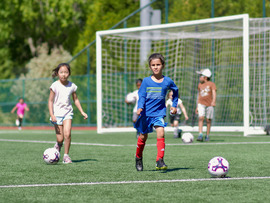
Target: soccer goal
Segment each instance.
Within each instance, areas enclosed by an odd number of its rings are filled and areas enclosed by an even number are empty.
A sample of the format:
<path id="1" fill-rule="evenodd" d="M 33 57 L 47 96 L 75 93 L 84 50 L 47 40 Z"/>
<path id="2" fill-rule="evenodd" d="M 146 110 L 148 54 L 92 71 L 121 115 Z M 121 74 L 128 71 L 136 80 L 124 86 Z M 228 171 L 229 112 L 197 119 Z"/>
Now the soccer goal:
<path id="1" fill-rule="evenodd" d="M 132 120 L 132 113 L 133 105 L 125 104 L 125 96 L 136 89 L 135 83 L 136 79 L 148 77 L 151 73 L 146 60 L 151 53 L 158 52 L 164 55 L 166 59 L 166 66 L 164 70 L 164 75 L 168 76 L 174 80 L 179 89 L 179 94 L 188 113 L 189 119 L 185 126 L 180 127 L 185 131 L 198 131 L 198 119 L 195 113 L 197 97 L 197 88 L 199 81 L 196 71 L 209 67 L 212 72 L 212 81 L 216 83 L 217 89 L 217 99 L 214 118 L 212 122 L 212 131 L 242 131 L 245 135 L 257 133 L 263 133 L 263 129 L 269 118 L 269 98 L 270 84 L 269 75 L 270 71 L 269 62 L 269 19 L 250 19 L 247 14 L 223 17 L 192 21 L 123 29 L 100 31 L 96 33 L 97 79 L 97 125 L 98 133 L 111 132 L 123 132 L 134 131 Z"/>

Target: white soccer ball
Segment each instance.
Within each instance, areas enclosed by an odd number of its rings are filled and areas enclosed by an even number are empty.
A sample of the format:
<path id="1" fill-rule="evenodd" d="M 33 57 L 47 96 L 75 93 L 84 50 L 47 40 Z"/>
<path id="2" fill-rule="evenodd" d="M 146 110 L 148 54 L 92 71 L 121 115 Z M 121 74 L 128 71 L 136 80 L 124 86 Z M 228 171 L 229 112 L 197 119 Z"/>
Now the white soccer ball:
<path id="1" fill-rule="evenodd" d="M 135 103 L 136 102 L 136 98 L 133 93 L 128 93 L 126 97 L 126 101 L 129 103 Z"/>
<path id="2" fill-rule="evenodd" d="M 45 163 L 50 164 L 56 164 L 58 163 L 60 158 L 60 154 L 58 150 L 54 148 L 49 148 L 45 150 L 43 154 L 43 161 L 44 159 Z"/>
<path id="3" fill-rule="evenodd" d="M 222 178 L 225 177 L 229 170 L 229 163 L 225 158 L 218 156 L 211 159 L 208 164 L 208 170 L 212 177 Z"/>
<path id="4" fill-rule="evenodd" d="M 181 138 L 184 143 L 192 143 L 194 139 L 194 137 L 191 133 L 187 132 L 189 133 L 183 133 L 183 136 L 182 134 Z"/>

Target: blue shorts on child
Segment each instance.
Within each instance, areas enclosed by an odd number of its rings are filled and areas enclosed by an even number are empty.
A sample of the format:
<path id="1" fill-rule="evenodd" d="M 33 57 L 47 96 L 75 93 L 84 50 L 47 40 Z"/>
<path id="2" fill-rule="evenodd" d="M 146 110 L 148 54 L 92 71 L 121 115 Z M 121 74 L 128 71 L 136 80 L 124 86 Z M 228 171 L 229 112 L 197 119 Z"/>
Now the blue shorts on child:
<path id="1" fill-rule="evenodd" d="M 134 124 L 134 128 L 136 128 L 140 133 L 145 134 L 153 132 L 153 127 L 158 126 L 162 127 L 166 127 L 167 125 L 168 124 L 164 122 L 164 117 L 150 117 L 143 115 L 141 116 L 140 116 Z"/>

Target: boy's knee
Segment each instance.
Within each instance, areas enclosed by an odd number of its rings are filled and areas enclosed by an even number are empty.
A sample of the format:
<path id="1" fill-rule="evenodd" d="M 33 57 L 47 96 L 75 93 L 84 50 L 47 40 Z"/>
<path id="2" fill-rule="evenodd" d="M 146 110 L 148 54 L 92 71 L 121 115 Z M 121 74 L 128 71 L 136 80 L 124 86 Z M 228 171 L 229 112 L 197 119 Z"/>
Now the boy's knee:
<path id="1" fill-rule="evenodd" d="M 140 134 L 140 139 L 144 141 L 148 140 L 147 139 L 147 135 L 149 134 Z"/>
<path id="2" fill-rule="evenodd" d="M 200 118 L 199 116 L 199 121 L 204 121 L 204 117 L 202 115 Z"/>

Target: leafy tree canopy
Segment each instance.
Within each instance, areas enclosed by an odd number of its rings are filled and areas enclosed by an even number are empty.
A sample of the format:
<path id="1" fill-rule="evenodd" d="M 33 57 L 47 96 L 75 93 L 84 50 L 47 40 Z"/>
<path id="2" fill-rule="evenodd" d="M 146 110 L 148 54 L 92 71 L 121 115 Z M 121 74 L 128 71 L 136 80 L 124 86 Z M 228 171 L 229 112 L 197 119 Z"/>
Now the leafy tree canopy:
<path id="1" fill-rule="evenodd" d="M 61 47 L 74 55 L 95 39 L 95 32 L 98 30 L 104 30 L 108 29 L 140 7 L 140 0 L 96 0 L 94 1 L 84 0 L 0 0 L 0 79 L 11 78 L 17 77 L 22 73 L 27 73 L 25 66 L 33 57 L 37 56 L 37 47 L 47 42 L 49 52 L 54 48 Z M 207 18 L 211 18 L 211 0 L 168 0 L 169 4 L 169 22 L 177 22 Z M 263 17 L 263 0 L 214 0 L 215 6 L 215 17 L 233 15 L 247 13 L 252 17 Z M 74 74 L 80 75 L 86 73 L 86 53 L 71 64 L 74 68 Z M 165 0 L 158 0 L 151 6 L 155 9 L 161 9 L 162 13 L 162 23 L 165 23 Z M 139 13 L 128 20 L 127 27 L 139 26 Z M 91 70 L 94 74 L 95 66 L 95 45 L 90 48 L 91 62 Z M 270 1 L 265 1 L 266 15 L 270 14 Z"/>
<path id="2" fill-rule="evenodd" d="M 5 73 L 0 78 L 11 78 L 23 72 L 26 72 L 24 65 L 33 57 L 37 55 L 37 47 L 46 41 L 50 49 L 54 47 L 62 46 L 67 50 L 71 52 L 77 44 L 79 34 L 83 29 L 85 22 L 87 10 L 90 3 L 86 0 L 45 0 L 35 0 L 31 1 L 27 0 L 1 0 L 0 5 L 0 57 L 3 63 L 0 63 L 0 71 Z"/>

